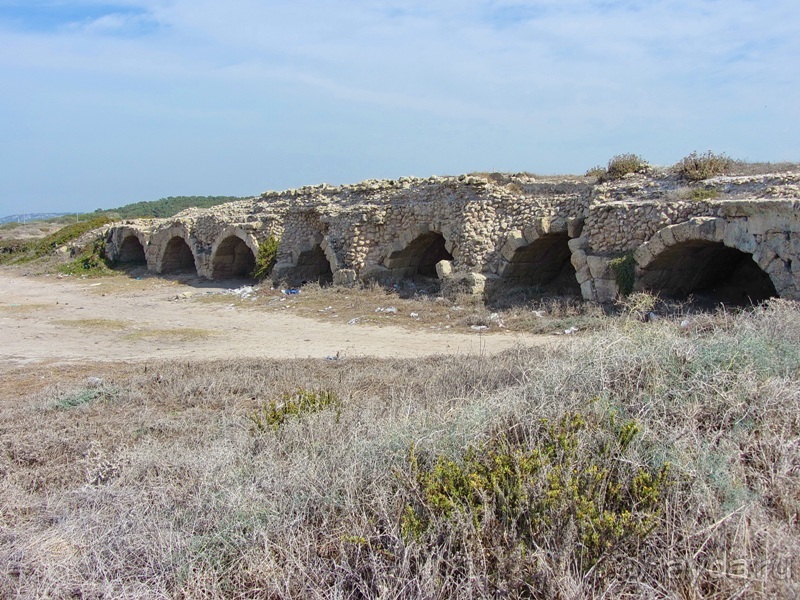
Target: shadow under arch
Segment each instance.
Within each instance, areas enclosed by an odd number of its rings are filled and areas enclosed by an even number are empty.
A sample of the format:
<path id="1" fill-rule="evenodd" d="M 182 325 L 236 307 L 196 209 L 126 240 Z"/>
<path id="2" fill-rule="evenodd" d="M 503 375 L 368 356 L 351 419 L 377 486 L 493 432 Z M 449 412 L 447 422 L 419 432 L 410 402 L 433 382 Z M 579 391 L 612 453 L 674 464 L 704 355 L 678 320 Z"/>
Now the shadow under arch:
<path id="1" fill-rule="evenodd" d="M 430 231 L 421 234 L 412 240 L 403 248 L 390 252 L 384 262 L 385 266 L 390 269 L 395 279 L 409 279 L 419 276 L 425 278 L 437 278 L 436 264 L 443 260 L 452 261 L 455 257 L 447 250 L 445 237 L 440 232 Z"/>
<path id="2" fill-rule="evenodd" d="M 217 246 L 211 261 L 211 279 L 218 280 L 237 278 L 251 278 L 256 265 L 256 255 L 249 245 L 239 236 L 232 234 L 223 239 Z"/>
<path id="3" fill-rule="evenodd" d="M 176 235 L 169 240 L 165 248 L 160 264 L 160 273 L 176 273 L 197 274 L 197 269 L 194 255 L 189 245 L 182 236 Z"/>
<path id="4" fill-rule="evenodd" d="M 499 274 L 503 285 L 532 288 L 536 291 L 556 294 L 575 295 L 580 294 L 580 287 L 577 281 L 575 269 L 571 262 L 571 251 L 568 244 L 571 238 L 566 232 L 542 234 L 529 244 L 517 248 L 502 268 Z"/>
<path id="5" fill-rule="evenodd" d="M 129 233 L 123 240 L 116 257 L 115 263 L 122 266 L 142 266 L 147 264 L 145 249 L 143 244 L 138 237 L 133 233 Z"/>
<path id="6" fill-rule="evenodd" d="M 297 253 L 295 263 L 293 269 L 293 276 L 297 283 L 302 284 L 312 282 L 316 282 L 322 285 L 327 285 L 332 283 L 333 279 L 333 271 L 329 260 L 325 252 L 318 242 L 309 249 L 304 250 Z"/>
<path id="7" fill-rule="evenodd" d="M 636 289 L 650 291 L 671 299 L 684 300 L 692 296 L 695 300 L 716 305 L 720 303 L 732 306 L 747 306 L 779 295 L 770 277 L 754 260 L 752 254 L 727 246 L 723 242 L 703 239 L 689 239 L 667 247 L 640 270 L 637 278 Z"/>

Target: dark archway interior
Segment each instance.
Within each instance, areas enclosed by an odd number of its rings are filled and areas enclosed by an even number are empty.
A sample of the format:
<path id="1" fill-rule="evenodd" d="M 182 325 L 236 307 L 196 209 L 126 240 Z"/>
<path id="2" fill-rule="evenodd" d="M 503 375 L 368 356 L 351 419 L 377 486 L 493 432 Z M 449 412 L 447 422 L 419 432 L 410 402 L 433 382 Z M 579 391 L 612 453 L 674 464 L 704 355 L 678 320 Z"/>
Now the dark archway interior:
<path id="1" fill-rule="evenodd" d="M 297 283 L 317 282 L 321 284 L 330 284 L 333 280 L 333 275 L 330 264 L 322 248 L 317 244 L 312 249 L 300 253 L 294 271 L 294 278 Z"/>
<path id="2" fill-rule="evenodd" d="M 401 277 L 413 277 L 417 275 L 425 277 L 437 277 L 435 266 L 440 260 L 453 260 L 453 256 L 448 252 L 445 246 L 445 239 L 440 233 L 430 232 L 419 236 L 407 245 L 404 249 L 394 253 L 389 258 L 389 267 L 396 272 L 402 272 Z"/>
<path id="3" fill-rule="evenodd" d="M 692 240 L 669 247 L 651 262 L 640 277 L 637 287 L 655 292 L 669 298 L 682 300 L 691 295 L 697 300 L 739 306 L 760 302 L 777 295 L 777 291 L 768 275 L 756 264 L 751 255 L 726 246 L 720 242 L 711 242 L 699 240 Z"/>
<path id="4" fill-rule="evenodd" d="M 212 279 L 220 280 L 234 278 L 250 278 L 256 265 L 256 258 L 249 246 L 240 238 L 236 236 L 230 236 L 221 242 L 217 248 L 212 265 Z"/>
<path id="5" fill-rule="evenodd" d="M 534 288 L 544 292 L 575 295 L 580 293 L 580 287 L 577 282 L 575 269 L 571 263 L 571 252 L 568 245 L 570 239 L 567 233 L 544 235 L 528 245 L 517 249 L 503 272 L 502 277 L 505 284 Z"/>
<path id="6" fill-rule="evenodd" d="M 196 273 L 196 267 L 194 257 L 192 252 L 185 240 L 181 237 L 176 236 L 169 241 L 166 248 L 162 262 L 162 273 Z"/>
<path id="7" fill-rule="evenodd" d="M 117 260 L 118 263 L 128 265 L 142 265 L 146 264 L 146 258 L 144 249 L 138 238 L 134 235 L 129 235 L 123 240 Z"/>

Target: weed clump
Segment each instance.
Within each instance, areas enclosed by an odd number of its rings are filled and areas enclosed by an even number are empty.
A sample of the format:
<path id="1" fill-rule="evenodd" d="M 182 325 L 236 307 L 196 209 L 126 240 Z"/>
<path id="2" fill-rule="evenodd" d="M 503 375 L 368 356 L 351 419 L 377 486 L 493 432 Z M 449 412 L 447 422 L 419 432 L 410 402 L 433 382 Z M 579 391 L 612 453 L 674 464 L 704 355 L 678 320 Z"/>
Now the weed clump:
<path id="1" fill-rule="evenodd" d="M 284 424 L 289 417 L 298 417 L 319 412 L 328 409 L 334 410 L 338 421 L 342 406 L 341 402 L 334 392 L 327 390 L 315 391 L 300 389 L 292 394 L 284 394 L 280 401 L 271 401 L 267 404 L 262 406 L 249 417 L 255 432 L 263 433 L 269 430 L 276 431 Z"/>
<path id="2" fill-rule="evenodd" d="M 715 154 L 709 151 L 701 155 L 694 151 L 677 163 L 673 168 L 678 176 L 687 181 L 695 182 L 704 180 L 712 177 L 729 173 L 735 165 L 735 161 L 724 154 Z"/>
<path id="3" fill-rule="evenodd" d="M 273 236 L 269 236 L 264 242 L 259 245 L 258 254 L 256 258 L 256 263 L 252 273 L 252 278 L 262 280 L 269 276 L 276 262 L 277 252 L 279 243 L 278 239 Z"/>
<path id="4" fill-rule="evenodd" d="M 584 574 L 615 552 L 637 547 L 659 523 L 665 495 L 670 484 L 669 465 L 622 467 L 631 460 L 627 453 L 641 429 L 636 421 L 619 422 L 613 413 L 597 418 L 577 412 L 566 414 L 556 421 L 541 419 L 538 429 L 527 440 L 504 435 L 468 449 L 460 457 L 452 458 L 441 455 L 427 462 L 412 449 L 409 460 L 411 476 L 406 491 L 408 497 L 401 518 L 401 530 L 407 542 L 421 541 L 428 537 L 476 538 L 468 541 L 474 548 L 495 546 L 500 538 L 533 552 L 542 546 L 554 549 L 571 536 L 577 542 L 575 560 Z M 453 528 L 462 528 L 466 523 L 468 533 L 456 533 Z"/>
<path id="5" fill-rule="evenodd" d="M 610 180 L 618 180 L 629 174 L 636 173 L 645 173 L 649 164 L 642 158 L 635 154 L 622 154 L 615 156 L 609 161 L 603 181 Z"/>
<path id="6" fill-rule="evenodd" d="M 623 296 L 627 296 L 632 293 L 635 281 L 635 262 L 633 253 L 629 252 L 610 261 L 609 266 L 614 273 L 619 292 Z"/>

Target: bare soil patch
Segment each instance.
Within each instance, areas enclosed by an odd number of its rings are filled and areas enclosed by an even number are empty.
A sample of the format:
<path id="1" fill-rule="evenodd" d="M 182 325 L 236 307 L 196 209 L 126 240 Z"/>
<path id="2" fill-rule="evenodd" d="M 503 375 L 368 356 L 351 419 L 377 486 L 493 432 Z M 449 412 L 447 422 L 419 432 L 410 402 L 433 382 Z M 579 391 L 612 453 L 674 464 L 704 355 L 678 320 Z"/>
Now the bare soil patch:
<path id="1" fill-rule="evenodd" d="M 474 326 L 461 321 L 467 309 L 451 311 L 451 306 L 435 308 L 449 318 L 433 316 L 433 309 L 425 312 L 418 301 L 407 301 L 378 295 L 370 299 L 343 291 L 311 290 L 292 295 L 274 289 L 252 294 L 227 292 L 232 287 L 241 289 L 242 282 L 207 282 L 195 279 L 121 275 L 92 279 L 48 275 L 27 276 L 10 268 L 0 270 L 0 360 L 6 367 L 19 364 L 166 359 L 265 358 L 392 357 L 492 353 L 520 345 L 540 345 L 552 337 L 504 330 L 496 323 Z"/>

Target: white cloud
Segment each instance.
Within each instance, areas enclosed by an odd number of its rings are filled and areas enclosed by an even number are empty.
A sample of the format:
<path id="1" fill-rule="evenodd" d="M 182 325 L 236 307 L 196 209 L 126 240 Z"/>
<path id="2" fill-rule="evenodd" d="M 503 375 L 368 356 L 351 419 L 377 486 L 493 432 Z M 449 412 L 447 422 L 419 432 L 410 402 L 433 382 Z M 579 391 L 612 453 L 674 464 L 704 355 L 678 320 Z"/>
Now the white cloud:
<path id="1" fill-rule="evenodd" d="M 216 130 L 239 129 L 237 114 L 249 115 L 255 140 L 291 129 L 295 155 L 319 156 L 313 128 L 325 128 L 332 143 L 370 165 L 380 164 L 380 152 L 386 151 L 384 171 L 391 171 L 397 152 L 364 145 L 378 144 L 374 127 L 384 137 L 400 136 L 414 147 L 414 161 L 403 163 L 423 175 L 449 166 L 447 152 L 476 168 L 543 169 L 576 171 L 608 158 L 608 151 L 637 151 L 652 159 L 671 161 L 694 149 L 739 150 L 768 159 L 797 158 L 798 125 L 792 115 L 799 97 L 800 12 L 793 0 L 767 2 L 696 0 L 637 2 L 546 0 L 536 2 L 477 0 L 343 2 L 228 0 L 121 0 L 114 3 L 83 1 L 90 16 L 50 30 L 20 29 L 0 16 L 0 69 L 8 88 L 42 96 L 31 106 L 9 94 L 0 103 L 5 115 L 34 120 L 29 130 L 37 136 L 36 110 L 53 112 L 72 98 L 90 98 L 94 111 L 81 112 L 79 102 L 69 114 L 93 132 L 98 111 L 145 127 L 163 117 L 184 125 L 172 127 L 168 119 L 151 130 L 166 140 L 217 119 Z M 295 180 L 323 175 L 324 164 L 308 170 L 312 158 L 291 175 Z M 237 152 L 276 152 L 255 141 L 243 140 Z M 373 176 L 354 167 L 338 175 L 344 179 Z M 196 151 L 214 154 L 214 140 L 209 137 Z M 465 149 L 461 130 L 475 131 L 474 142 Z M 14 151 L 0 142 L 0 153 Z M 183 182 L 193 174 L 175 173 Z"/>

